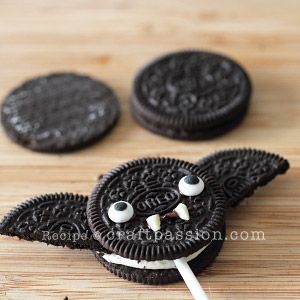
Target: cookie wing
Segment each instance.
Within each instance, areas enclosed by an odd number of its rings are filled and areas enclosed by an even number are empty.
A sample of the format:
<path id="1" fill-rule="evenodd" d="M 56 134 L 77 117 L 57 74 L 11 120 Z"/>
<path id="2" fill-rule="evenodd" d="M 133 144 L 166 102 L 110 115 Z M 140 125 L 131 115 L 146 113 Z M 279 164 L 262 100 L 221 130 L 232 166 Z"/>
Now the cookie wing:
<path id="1" fill-rule="evenodd" d="M 29 200 L 11 210 L 0 223 L 0 235 L 16 236 L 22 239 L 33 241 L 38 241 L 57 246 L 66 246 L 72 249 L 90 249 L 94 250 L 99 248 L 98 243 L 94 240 L 87 221 L 86 208 L 88 197 L 86 196 L 70 194 L 49 194 L 36 197 Z"/>
<path id="2" fill-rule="evenodd" d="M 235 149 L 217 152 L 204 158 L 196 163 L 202 168 L 206 170 L 210 175 L 215 176 L 223 188 L 228 198 L 228 205 L 233 207 L 239 204 L 241 200 L 252 195 L 257 187 L 265 185 L 278 175 L 283 174 L 289 169 L 289 162 L 284 158 L 272 153 L 251 149 Z"/>

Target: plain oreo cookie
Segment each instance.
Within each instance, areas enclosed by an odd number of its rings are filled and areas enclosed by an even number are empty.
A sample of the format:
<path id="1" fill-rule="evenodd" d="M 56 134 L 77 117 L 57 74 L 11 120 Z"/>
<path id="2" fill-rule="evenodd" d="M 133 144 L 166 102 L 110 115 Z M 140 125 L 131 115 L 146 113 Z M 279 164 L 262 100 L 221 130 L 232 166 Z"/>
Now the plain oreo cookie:
<path id="1" fill-rule="evenodd" d="M 131 102 L 133 115 L 142 126 L 154 132 L 171 138 L 192 140 L 213 138 L 230 130 L 239 124 L 246 114 L 249 106 L 251 93 L 251 83 L 246 71 L 237 63 L 230 58 L 214 53 L 199 51 L 183 51 L 162 56 L 150 63 L 137 74 L 133 84 Z"/>
<path id="2" fill-rule="evenodd" d="M 32 150 L 44 152 L 66 152 L 82 148 L 94 142 L 106 134 L 114 126 L 119 114 L 119 107 L 117 98 L 112 89 L 102 82 L 93 79 L 89 77 L 71 73 L 57 73 L 39 77 L 27 81 L 15 89 L 7 96 L 2 105 L 1 114 L 1 120 L 4 128 L 9 137 L 19 144 L 24 146 Z"/>
<path id="3" fill-rule="evenodd" d="M 211 246 L 215 251 L 211 251 L 210 260 L 206 258 L 207 265 L 216 256 L 222 243 L 211 242 L 215 231 L 221 231 L 224 225 L 226 203 L 224 194 L 221 188 L 213 178 L 209 176 L 196 165 L 179 160 L 167 158 L 147 158 L 128 162 L 113 170 L 102 178 L 94 190 L 87 206 L 87 215 L 90 227 L 95 238 L 105 250 L 95 255 L 107 268 L 125 278 L 149 284 L 156 284 L 177 281 L 180 277 L 177 270 L 171 271 L 177 276 L 171 276 L 168 280 L 163 276 L 167 271 L 159 272 L 155 280 L 150 280 L 151 275 L 143 277 L 141 272 L 132 267 L 118 266 L 105 260 L 102 256 L 106 254 L 113 254 L 139 263 L 144 260 L 148 262 L 163 260 L 170 260 L 191 255 L 203 247 Z M 126 271 L 135 272 L 136 276 L 132 278 Z M 152 270 L 146 268 L 142 270 L 152 275 Z M 204 233 L 209 238 L 202 238 L 200 233 Z M 197 176 L 197 181 L 193 178 L 187 177 Z M 118 205 L 123 202 L 127 205 Z M 187 237 L 189 231 L 192 234 Z M 201 252 L 197 257 L 201 258 Z"/>

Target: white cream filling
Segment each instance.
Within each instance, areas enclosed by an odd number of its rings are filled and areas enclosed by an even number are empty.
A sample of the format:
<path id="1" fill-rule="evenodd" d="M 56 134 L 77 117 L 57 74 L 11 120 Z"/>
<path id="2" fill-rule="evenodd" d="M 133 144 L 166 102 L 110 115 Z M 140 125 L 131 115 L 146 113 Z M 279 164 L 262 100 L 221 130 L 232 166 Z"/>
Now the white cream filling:
<path id="1" fill-rule="evenodd" d="M 143 260 L 137 261 L 139 260 L 134 260 L 117 255 L 118 254 L 110 253 L 111 254 L 104 253 L 102 257 L 108 262 L 112 263 L 140 269 L 176 269 L 176 268 L 175 264 L 173 260 L 163 260 L 151 261 Z M 187 263 L 195 258 L 208 247 L 210 243 L 209 244 L 203 247 L 197 251 L 186 257 L 185 256 Z M 99 255 L 102 252 L 98 252 Z"/>

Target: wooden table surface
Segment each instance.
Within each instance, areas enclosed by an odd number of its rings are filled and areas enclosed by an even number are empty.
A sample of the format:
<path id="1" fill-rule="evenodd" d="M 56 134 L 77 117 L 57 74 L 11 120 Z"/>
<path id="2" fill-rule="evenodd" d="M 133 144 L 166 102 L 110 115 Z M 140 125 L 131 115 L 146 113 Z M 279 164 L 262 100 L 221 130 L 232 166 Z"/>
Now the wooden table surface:
<path id="1" fill-rule="evenodd" d="M 225 148 L 251 146 L 279 153 L 290 160 L 292 169 L 284 176 L 279 177 L 237 208 L 228 213 L 228 230 L 246 231 L 261 230 L 265 232 L 265 241 L 244 240 L 227 240 L 219 257 L 199 278 L 210 299 L 300 299 L 300 183 L 300 55 L 300 1 L 177 1 L 172 0 L 132 1 L 108 1 L 0 0 L 0 99 L 12 88 L 29 77 L 54 71 L 76 71 L 88 74 L 105 81 L 115 89 L 121 101 L 122 113 L 120 121 L 114 130 L 103 140 L 83 151 L 65 155 L 50 155 L 33 153 L 12 143 L 1 130 L 0 137 L 0 217 L 17 204 L 35 195 L 62 191 L 89 194 L 95 183 L 98 175 L 125 161 L 138 157 L 163 155 L 184 159 L 192 162 L 213 151 Z M 217 139 L 203 142 L 190 142 L 174 141 L 152 134 L 134 123 L 129 111 L 129 98 L 132 79 L 138 68 L 146 61 L 164 52 L 190 48 L 211 49 L 230 55 L 242 63 L 248 70 L 253 80 L 254 90 L 252 106 L 246 120 L 235 130 Z M 164 286 L 146 286 L 124 281 L 107 272 L 88 251 L 73 251 L 7 237 L 0 237 L 0 299 L 62 299 L 66 296 L 71 299 L 192 299 L 184 283 L 172 284 Z"/>

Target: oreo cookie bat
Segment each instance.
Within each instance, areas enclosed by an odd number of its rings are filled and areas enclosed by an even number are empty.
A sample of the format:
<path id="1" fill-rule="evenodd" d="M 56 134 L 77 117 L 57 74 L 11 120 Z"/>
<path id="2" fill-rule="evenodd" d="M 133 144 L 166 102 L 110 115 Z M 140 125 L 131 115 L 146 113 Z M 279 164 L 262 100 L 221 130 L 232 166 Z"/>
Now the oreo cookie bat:
<path id="1" fill-rule="evenodd" d="M 215 259 L 222 247 L 225 235 L 225 212 L 228 207 L 235 206 L 243 199 L 251 195 L 256 188 L 267 183 L 277 175 L 285 173 L 289 167 L 288 161 L 277 155 L 262 151 L 247 149 L 239 149 L 218 152 L 203 159 L 196 164 L 169 158 L 148 158 L 130 161 L 112 170 L 98 182 L 90 198 L 71 194 L 61 194 L 45 195 L 31 199 L 11 210 L 0 223 L 0 234 L 14 236 L 31 241 L 38 241 L 57 246 L 64 246 L 74 249 L 90 249 L 102 265 L 113 273 L 125 279 L 147 284 L 164 284 L 181 280 L 181 277 L 174 263 L 174 259 L 183 258 L 187 261 L 194 273 L 198 274 Z"/>

